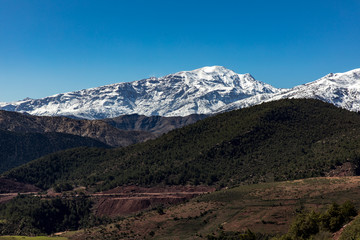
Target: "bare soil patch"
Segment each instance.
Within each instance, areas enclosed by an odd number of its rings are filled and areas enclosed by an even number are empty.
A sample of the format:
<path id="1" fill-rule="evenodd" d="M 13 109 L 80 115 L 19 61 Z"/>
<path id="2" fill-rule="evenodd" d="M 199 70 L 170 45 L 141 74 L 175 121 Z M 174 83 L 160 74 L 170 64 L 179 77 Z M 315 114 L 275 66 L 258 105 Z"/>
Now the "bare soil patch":
<path id="1" fill-rule="evenodd" d="M 201 194 L 215 191 L 216 188 L 204 186 L 175 186 L 155 187 L 149 188 L 134 186 L 122 186 L 111 190 L 90 195 L 96 200 L 96 203 L 94 209 L 95 214 L 99 216 L 106 216 L 113 217 L 126 215 L 161 205 L 166 206 L 177 204 Z"/>
<path id="2" fill-rule="evenodd" d="M 28 184 L 21 183 L 11 179 L 4 178 L 0 178 L 0 204 L 4 203 L 12 199 L 18 195 L 18 193 L 27 194 L 37 193 L 38 192 L 42 190 L 32 185 Z"/>
<path id="3" fill-rule="evenodd" d="M 38 192 L 42 190 L 38 188 L 33 185 L 21 183 L 11 179 L 4 178 L 0 178 L 0 193 L 19 193 L 34 192 Z"/>

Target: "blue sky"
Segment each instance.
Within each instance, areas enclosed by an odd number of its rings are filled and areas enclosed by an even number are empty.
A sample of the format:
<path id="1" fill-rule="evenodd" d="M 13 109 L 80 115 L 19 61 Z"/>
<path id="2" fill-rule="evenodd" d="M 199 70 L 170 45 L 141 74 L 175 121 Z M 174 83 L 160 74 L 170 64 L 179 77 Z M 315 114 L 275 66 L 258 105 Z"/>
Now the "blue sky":
<path id="1" fill-rule="evenodd" d="M 26 97 L 39 98 L 54 94 L 120 82 L 132 81 L 153 76 L 160 76 L 184 70 L 191 70 L 205 66 L 221 65 L 231 69 L 238 73 L 250 73 L 257 79 L 277 87 L 287 88 L 315 80 L 331 72 L 343 72 L 360 67 L 360 0 L 269 1 L 213 0 L 152 1 L 138 0 L 117 1 L 67 0 L 0 0 L 0 101 L 10 101 L 19 100 Z"/>

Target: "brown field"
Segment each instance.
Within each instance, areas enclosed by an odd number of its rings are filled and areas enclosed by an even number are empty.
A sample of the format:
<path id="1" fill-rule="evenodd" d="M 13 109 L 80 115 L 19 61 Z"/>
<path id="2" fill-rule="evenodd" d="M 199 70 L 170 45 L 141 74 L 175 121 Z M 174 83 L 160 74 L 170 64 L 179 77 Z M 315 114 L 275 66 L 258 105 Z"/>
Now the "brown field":
<path id="1" fill-rule="evenodd" d="M 254 232 L 268 233 L 273 235 L 285 233 L 296 213 L 302 210 L 311 210 L 322 211 L 333 202 L 341 203 L 347 200 L 352 200 L 359 209 L 360 205 L 360 177 L 329 177 L 325 178 L 316 178 L 275 183 L 269 183 L 241 186 L 230 189 L 226 189 L 212 193 L 202 195 L 177 205 L 170 206 L 164 209 L 162 213 L 156 210 L 138 212 L 136 215 L 129 216 L 109 225 L 71 233 L 70 239 L 198 239 L 206 239 L 206 235 L 217 234 L 221 231 L 244 231 L 248 229 Z"/>
<path id="2" fill-rule="evenodd" d="M 108 216 L 113 217 L 120 216 L 124 216 L 154 207 L 161 206 L 159 205 L 167 206 L 181 203 L 196 196 L 206 193 L 215 191 L 215 188 L 202 186 L 172 186 L 148 188 L 133 186 L 128 186 L 124 187 L 119 187 L 105 192 L 93 194 L 91 196 L 96 202 L 94 209 L 95 214 L 99 216 Z"/>
<path id="3" fill-rule="evenodd" d="M 322 211 L 333 202 L 341 203 L 347 200 L 353 201 L 357 208 L 360 209 L 360 177 L 325 177 L 282 182 L 247 185 L 217 191 L 213 188 L 201 186 L 196 187 L 188 186 L 181 186 L 146 188 L 134 186 L 119 187 L 105 192 L 90 194 L 96 203 L 93 210 L 97 216 L 109 216 L 117 220 L 113 223 L 108 225 L 74 232 L 66 232 L 61 235 L 73 239 L 206 239 L 206 235 L 217 235 L 221 231 L 244 231 L 248 229 L 254 232 L 259 232 L 273 235 L 285 233 L 294 217 L 299 211 L 306 210 Z M 9 193 L 0 194 L 0 203 L 14 197 L 18 194 L 10 190 Z M 27 186 L 22 189 L 24 192 L 38 189 Z M 43 197 L 61 195 L 49 191 L 49 195 L 43 195 Z M 341 231 L 334 235 L 335 240 L 341 235 Z"/>

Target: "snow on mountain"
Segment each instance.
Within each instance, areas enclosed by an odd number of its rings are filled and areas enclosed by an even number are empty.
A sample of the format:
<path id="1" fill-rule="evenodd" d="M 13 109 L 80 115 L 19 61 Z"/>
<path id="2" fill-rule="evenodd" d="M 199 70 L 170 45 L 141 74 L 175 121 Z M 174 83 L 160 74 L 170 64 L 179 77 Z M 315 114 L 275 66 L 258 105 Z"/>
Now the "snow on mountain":
<path id="1" fill-rule="evenodd" d="M 248 98 L 240 100 L 223 107 L 218 110 L 219 112 L 224 111 L 232 110 L 259 104 L 263 102 L 267 102 L 281 99 L 294 98 L 309 98 L 318 99 L 335 105 L 342 108 L 357 112 L 360 111 L 360 68 L 343 73 L 331 73 L 313 82 L 297 86 L 291 89 L 281 89 L 275 93 L 255 95 Z"/>
<path id="2" fill-rule="evenodd" d="M 360 111 L 360 69 L 356 69 L 343 73 L 337 73 L 335 74 L 331 73 L 313 82 L 298 86 L 288 91 L 274 96 L 272 100 L 287 98 L 314 98 L 328 102 L 333 104 L 339 107 L 347 109 L 353 111 Z"/>
<path id="3" fill-rule="evenodd" d="M 192 114 L 210 114 L 215 112 L 231 103 L 257 95 L 262 94 L 273 94 L 279 92 L 279 89 L 254 79 L 250 74 L 238 74 L 224 67 L 218 66 L 205 67 L 191 71 L 184 71 L 158 78 L 154 77 L 132 82 L 119 83 L 95 88 L 60 94 L 40 99 L 26 99 L 11 103 L 0 103 L 0 109 L 11 111 L 25 112 L 30 114 L 37 115 L 58 116 L 56 115 L 72 116 L 90 119 L 95 119 L 115 117 L 120 115 L 131 114 L 171 116 L 184 116 Z"/>

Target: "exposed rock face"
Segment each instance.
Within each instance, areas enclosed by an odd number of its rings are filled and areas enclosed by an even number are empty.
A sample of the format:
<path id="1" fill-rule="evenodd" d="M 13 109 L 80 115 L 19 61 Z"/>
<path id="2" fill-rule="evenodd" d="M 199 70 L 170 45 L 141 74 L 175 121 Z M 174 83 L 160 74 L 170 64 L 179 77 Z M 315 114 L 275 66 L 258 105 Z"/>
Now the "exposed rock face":
<path id="1" fill-rule="evenodd" d="M 55 132 L 60 133 L 65 133 L 79 136 L 92 138 L 114 147 L 124 146 L 148 140 L 155 137 L 155 135 L 149 132 L 141 131 L 128 131 L 119 129 L 110 125 L 103 121 L 79 120 L 63 117 L 42 117 L 22 114 L 14 112 L 0 111 L 0 129 L 16 132 L 29 133 L 31 132 L 36 133 Z"/>
<path id="2" fill-rule="evenodd" d="M 154 134 L 159 135 L 170 131 L 174 129 L 178 128 L 194 123 L 207 117 L 207 115 L 203 115 L 193 114 L 188 116 L 182 117 L 170 117 L 152 116 L 148 117 L 143 115 L 133 114 L 131 115 L 126 115 L 120 116 L 115 118 L 105 119 L 103 121 L 117 128 L 125 130 L 148 131 Z"/>

